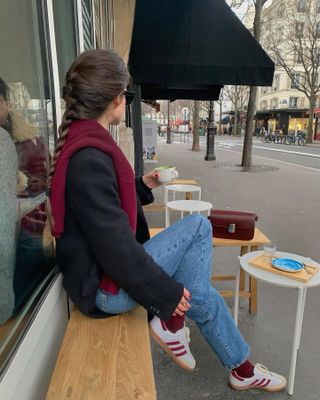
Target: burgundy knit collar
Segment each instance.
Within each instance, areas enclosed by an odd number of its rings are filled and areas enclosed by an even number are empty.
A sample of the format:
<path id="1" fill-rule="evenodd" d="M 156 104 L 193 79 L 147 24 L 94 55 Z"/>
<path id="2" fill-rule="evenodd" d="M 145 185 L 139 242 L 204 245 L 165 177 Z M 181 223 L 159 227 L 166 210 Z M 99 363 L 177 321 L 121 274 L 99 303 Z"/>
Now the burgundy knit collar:
<path id="1" fill-rule="evenodd" d="M 58 238 L 61 236 L 64 230 L 65 206 L 65 189 L 68 164 L 73 155 L 81 149 L 88 147 L 94 147 L 106 153 L 112 158 L 117 178 L 118 190 L 121 206 L 128 216 L 130 225 L 134 233 L 136 232 L 137 214 L 136 194 L 134 173 L 130 164 L 107 130 L 102 127 L 96 120 L 77 120 L 70 125 L 65 143 L 57 161 L 55 171 L 52 179 L 50 196 L 53 220 L 54 220 L 53 235 Z"/>

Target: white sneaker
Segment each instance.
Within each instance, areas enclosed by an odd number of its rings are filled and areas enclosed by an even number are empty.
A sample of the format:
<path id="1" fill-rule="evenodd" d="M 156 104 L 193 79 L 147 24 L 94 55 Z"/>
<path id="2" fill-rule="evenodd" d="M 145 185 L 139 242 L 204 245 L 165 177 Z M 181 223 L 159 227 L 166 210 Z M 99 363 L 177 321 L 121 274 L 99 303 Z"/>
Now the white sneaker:
<path id="1" fill-rule="evenodd" d="M 273 372 L 269 371 L 266 367 L 262 365 L 257 363 L 254 369 L 254 375 L 249 378 L 243 378 L 238 375 L 233 369 L 230 374 L 229 379 L 229 383 L 232 388 L 238 390 L 245 390 L 253 388 L 257 389 L 261 389 L 272 392 L 279 391 L 286 387 L 286 379 L 282 376 Z"/>
<path id="2" fill-rule="evenodd" d="M 188 328 L 184 326 L 183 328 L 179 330 L 175 333 L 170 332 L 165 325 L 159 318 L 155 316 L 149 324 L 149 329 L 151 335 L 154 339 L 168 354 L 179 366 L 189 371 L 194 370 L 196 363 L 194 358 L 190 350 L 189 345 L 190 340 L 189 335 L 190 332 Z"/>

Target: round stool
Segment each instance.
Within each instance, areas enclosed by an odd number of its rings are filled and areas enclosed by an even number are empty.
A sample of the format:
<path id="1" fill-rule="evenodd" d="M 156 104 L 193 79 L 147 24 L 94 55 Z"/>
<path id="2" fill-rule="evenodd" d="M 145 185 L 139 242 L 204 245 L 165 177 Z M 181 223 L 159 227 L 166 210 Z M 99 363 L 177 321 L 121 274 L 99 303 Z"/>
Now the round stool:
<path id="1" fill-rule="evenodd" d="M 178 184 L 175 184 L 171 185 L 165 185 L 164 188 L 164 204 L 166 205 L 168 201 L 169 192 L 172 192 L 172 197 L 174 202 L 175 198 L 175 194 L 178 193 L 190 193 L 197 192 L 198 194 L 198 200 L 201 200 L 201 188 L 200 186 L 192 185 Z"/>
<path id="2" fill-rule="evenodd" d="M 194 213 L 207 212 L 208 217 L 210 214 L 210 210 L 212 209 L 213 205 L 212 203 L 199 200 L 175 200 L 177 201 L 173 201 L 167 202 L 166 207 L 166 212 L 165 225 L 166 227 L 170 226 L 170 213 L 169 215 L 170 210 L 173 210 L 180 211 L 181 215 L 181 218 L 183 218 L 185 212 L 187 212 L 192 215 Z"/>

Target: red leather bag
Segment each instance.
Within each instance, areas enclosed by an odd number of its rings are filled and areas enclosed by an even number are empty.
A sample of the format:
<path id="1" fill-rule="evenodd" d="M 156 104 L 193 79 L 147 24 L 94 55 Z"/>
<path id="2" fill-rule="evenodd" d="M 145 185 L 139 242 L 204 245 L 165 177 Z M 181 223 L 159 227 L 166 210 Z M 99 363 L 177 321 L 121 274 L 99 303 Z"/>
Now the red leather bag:
<path id="1" fill-rule="evenodd" d="M 222 238 L 240 240 L 251 240 L 254 235 L 255 223 L 258 219 L 257 214 L 253 212 L 245 211 L 220 210 L 212 209 L 210 215 L 209 219 L 212 225 L 213 229 L 213 236 L 218 238 Z"/>

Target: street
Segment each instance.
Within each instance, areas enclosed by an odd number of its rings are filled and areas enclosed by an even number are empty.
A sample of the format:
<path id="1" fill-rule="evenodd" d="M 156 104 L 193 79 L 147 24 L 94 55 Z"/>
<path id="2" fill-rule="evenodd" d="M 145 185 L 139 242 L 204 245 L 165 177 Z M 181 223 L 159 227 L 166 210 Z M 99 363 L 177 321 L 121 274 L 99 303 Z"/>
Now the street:
<path id="1" fill-rule="evenodd" d="M 318 169 L 320 169 L 320 145 L 305 146 L 268 143 L 263 143 L 259 138 L 253 137 L 253 155 L 258 164 L 258 159 L 271 159 L 281 162 L 303 166 Z M 235 137 L 225 136 L 215 136 L 215 149 L 220 149 L 232 152 L 242 153 L 244 138 Z M 174 141 L 177 143 L 182 143 L 187 142 L 187 138 L 178 134 L 174 134 Z M 204 151 L 206 144 L 206 136 L 200 136 L 200 146 Z M 188 143 L 192 143 L 192 135 L 190 135 Z M 161 142 L 165 144 L 165 138 L 161 138 Z M 217 161 L 221 161 L 218 158 Z"/>
<path id="2" fill-rule="evenodd" d="M 205 149 L 205 138 L 201 136 L 201 152 L 191 152 L 192 141 L 180 141 L 180 135 L 176 135 L 173 144 L 165 144 L 165 138 L 158 138 L 159 165 L 168 165 L 175 164 L 181 178 L 196 179 L 202 188 L 202 199 L 213 203 L 214 207 L 220 209 L 251 210 L 257 212 L 259 219 L 256 225 L 277 245 L 279 250 L 300 254 L 320 261 L 319 244 L 320 233 L 319 222 L 320 182 L 319 163 L 320 148 L 305 146 L 304 147 L 266 144 L 254 138 L 253 163 L 273 167 L 270 171 L 249 172 L 231 171 L 226 168 L 217 168 L 217 165 L 235 165 L 240 164 L 243 138 L 215 137 L 215 147 L 216 161 L 204 161 Z M 191 331 L 191 349 L 197 361 L 197 369 L 191 375 L 177 367 L 162 351 L 156 344 L 152 345 L 156 382 L 159 400 L 193 400 L 204 399 L 227 400 L 270 400 L 319 400 L 319 384 L 316 378 L 320 356 L 318 341 L 320 334 L 319 300 L 320 288 L 313 288 L 308 291 L 300 348 L 297 364 L 295 390 L 294 396 L 290 397 L 285 391 L 274 394 L 252 390 L 243 393 L 232 390 L 226 385 L 227 373 L 201 336 L 196 326 L 192 321 L 187 321 Z M 258 281 L 258 313 L 254 315 L 249 313 L 246 299 L 241 299 L 239 322 L 240 330 L 252 348 L 251 360 L 265 364 L 268 367 L 288 377 L 297 297 L 296 290 L 266 284 Z M 214 248 L 213 270 L 217 273 L 233 273 L 239 252 L 237 248 Z M 147 218 L 151 227 L 164 227 L 164 212 L 147 212 Z M 215 288 L 223 290 L 234 290 L 234 281 L 214 283 Z M 154 189 L 156 202 L 163 202 L 163 188 Z M 154 168 L 155 164 L 146 164 L 146 171 Z M 227 303 L 232 311 L 233 300 L 228 298 Z M 306 154 L 297 155 L 289 152 L 298 152 Z"/>

